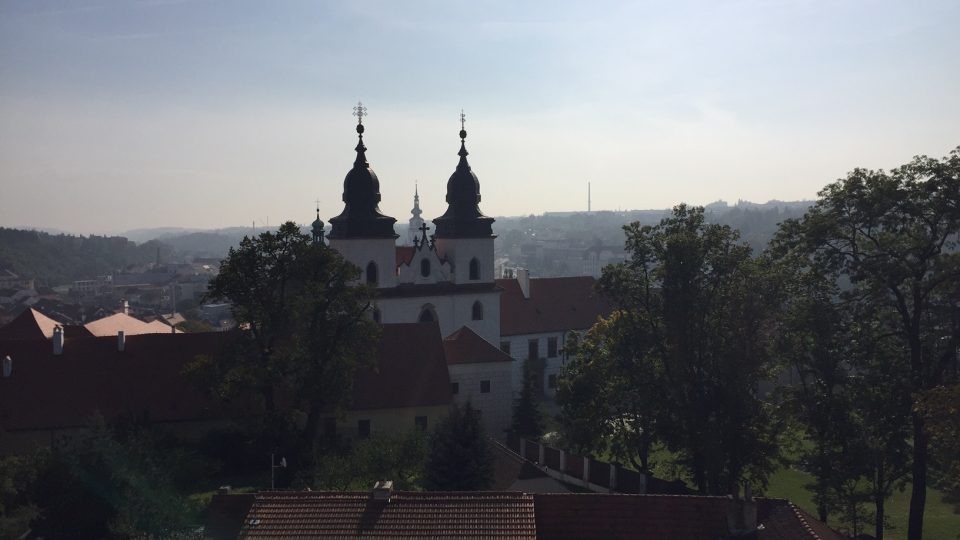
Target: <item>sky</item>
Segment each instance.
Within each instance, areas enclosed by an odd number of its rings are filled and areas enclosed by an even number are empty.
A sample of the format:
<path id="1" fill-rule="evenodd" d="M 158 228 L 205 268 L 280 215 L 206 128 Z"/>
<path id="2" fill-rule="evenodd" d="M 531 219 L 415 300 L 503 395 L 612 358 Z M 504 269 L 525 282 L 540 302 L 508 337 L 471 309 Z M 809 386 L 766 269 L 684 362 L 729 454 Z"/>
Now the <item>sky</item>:
<path id="1" fill-rule="evenodd" d="M 368 109 L 365 137 L 368 160 L 381 181 L 381 210 L 403 222 L 409 219 L 415 182 L 426 218 L 443 214 L 446 181 L 456 167 L 460 110 L 465 110 L 469 160 L 481 183 L 481 209 L 492 217 L 587 209 L 587 182 L 591 182 L 593 210 L 666 208 L 679 203 L 813 199 L 821 188 L 856 167 L 890 169 L 920 154 L 943 157 L 960 143 L 960 2 L 911 0 L 580 2 L 397 1 L 101 0 L 0 0 L 0 226 L 53 228 L 81 234 L 106 234 L 144 227 L 173 226 L 207 228 L 313 220 L 316 199 L 324 222 L 342 210 L 342 182 L 355 157 L 356 133 L 352 108 L 360 99 Z"/>

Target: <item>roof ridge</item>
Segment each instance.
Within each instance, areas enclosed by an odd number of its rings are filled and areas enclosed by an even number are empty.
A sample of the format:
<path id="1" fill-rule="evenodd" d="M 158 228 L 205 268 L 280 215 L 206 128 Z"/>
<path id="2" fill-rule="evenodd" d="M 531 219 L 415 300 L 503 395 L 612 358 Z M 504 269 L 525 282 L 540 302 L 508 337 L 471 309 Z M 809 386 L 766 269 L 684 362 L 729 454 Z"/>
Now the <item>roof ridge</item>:
<path id="1" fill-rule="evenodd" d="M 788 500 L 787 503 L 789 507 L 803 528 L 810 536 L 814 540 L 824 540 L 813 528 L 807 520 L 804 514 L 807 514 L 795 504 Z"/>

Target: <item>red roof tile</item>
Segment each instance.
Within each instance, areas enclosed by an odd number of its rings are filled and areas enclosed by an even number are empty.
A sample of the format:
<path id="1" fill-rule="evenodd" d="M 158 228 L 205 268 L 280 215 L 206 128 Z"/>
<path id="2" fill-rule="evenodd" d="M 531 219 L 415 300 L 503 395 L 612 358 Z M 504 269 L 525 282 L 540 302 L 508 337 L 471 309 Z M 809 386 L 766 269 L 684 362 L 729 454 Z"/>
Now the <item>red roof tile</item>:
<path id="1" fill-rule="evenodd" d="M 360 410 L 420 406 L 448 405 L 452 398 L 442 339 L 438 323 L 400 323 L 382 325 L 382 334 L 376 369 L 358 372 L 355 382 L 351 410 Z"/>
<path id="2" fill-rule="evenodd" d="M 517 279 L 499 279 L 495 282 L 504 289 L 501 298 L 501 335 L 505 336 L 586 329 L 592 326 L 598 317 L 607 315 L 611 311 L 609 306 L 594 290 L 595 279 L 586 275 L 585 277 L 544 278 L 530 279 L 530 297 L 525 299 Z"/>
<path id="3" fill-rule="evenodd" d="M 415 253 L 415 246 L 396 246 L 396 266 L 398 267 L 403 264 L 409 265 L 413 258 Z"/>
<path id="4" fill-rule="evenodd" d="M 258 494 L 245 519 L 239 537 L 248 539 L 285 538 L 405 538 L 410 539 L 443 538 L 536 539 L 533 496 L 521 493 L 481 492 L 441 492 L 435 493 L 393 492 L 389 502 L 374 500 L 369 493 L 343 492 L 269 492 Z"/>
<path id="5" fill-rule="evenodd" d="M 52 338 L 54 332 L 54 328 L 62 323 L 50 318 L 36 310 L 32 308 L 28 308 L 0 329 L 0 339 L 48 339 Z"/>
<path id="6" fill-rule="evenodd" d="M 513 358 L 478 335 L 468 327 L 464 326 L 459 329 L 444 339 L 443 346 L 446 356 L 447 365 L 456 364 L 486 363 L 495 362 L 512 362 Z"/>
<path id="7" fill-rule="evenodd" d="M 84 325 L 87 330 L 95 336 L 116 336 L 119 331 L 123 330 L 126 336 L 132 336 L 145 334 L 168 333 L 173 333 L 170 326 L 162 322 L 156 321 L 149 323 L 123 313 L 118 313 L 90 322 Z"/>

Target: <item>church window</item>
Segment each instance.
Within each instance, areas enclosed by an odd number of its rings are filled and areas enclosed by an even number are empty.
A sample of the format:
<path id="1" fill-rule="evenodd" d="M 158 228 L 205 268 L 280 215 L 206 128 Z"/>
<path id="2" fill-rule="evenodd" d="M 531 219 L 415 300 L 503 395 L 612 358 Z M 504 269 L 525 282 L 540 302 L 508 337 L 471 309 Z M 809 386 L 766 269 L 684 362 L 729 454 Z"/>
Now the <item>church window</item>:
<path id="1" fill-rule="evenodd" d="M 481 380 L 480 383 L 480 393 L 489 393 L 490 391 L 490 381 L 488 380 Z"/>
<path id="2" fill-rule="evenodd" d="M 417 321 L 422 323 L 435 322 L 437 319 L 433 306 L 428 304 L 421 308 L 421 312 Z"/>
<path id="3" fill-rule="evenodd" d="M 556 358 L 558 351 L 558 341 L 556 337 L 549 337 L 548 340 L 548 347 L 547 358 Z"/>
<path id="4" fill-rule="evenodd" d="M 378 271 L 376 263 L 372 261 L 367 264 L 366 270 L 366 281 L 368 284 L 372 284 L 376 285 L 378 282 Z"/>
<path id="5" fill-rule="evenodd" d="M 363 439 L 369 438 L 371 430 L 371 424 L 370 420 L 367 419 L 363 420 L 358 420 L 358 438 Z"/>
<path id="6" fill-rule="evenodd" d="M 472 320 L 483 320 L 483 305 L 479 301 L 475 301 L 472 307 Z"/>
<path id="7" fill-rule="evenodd" d="M 479 262 L 476 258 L 472 258 L 469 264 L 469 280 L 480 280 L 480 266 Z"/>
<path id="8" fill-rule="evenodd" d="M 431 269 L 430 259 L 422 259 L 420 265 L 420 272 L 422 277 L 429 277 Z"/>

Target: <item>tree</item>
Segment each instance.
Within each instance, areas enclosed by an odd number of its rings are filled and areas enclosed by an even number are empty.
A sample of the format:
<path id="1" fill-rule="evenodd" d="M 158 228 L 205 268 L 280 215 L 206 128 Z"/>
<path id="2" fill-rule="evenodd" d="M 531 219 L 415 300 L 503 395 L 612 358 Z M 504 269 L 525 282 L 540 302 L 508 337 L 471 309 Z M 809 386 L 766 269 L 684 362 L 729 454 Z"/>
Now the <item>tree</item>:
<path id="1" fill-rule="evenodd" d="M 424 488 L 433 491 L 477 491 L 489 488 L 493 480 L 493 467 L 494 457 L 480 418 L 480 413 L 469 402 L 462 407 L 453 405 L 448 416 L 437 424 L 431 435 L 425 468 Z"/>
<path id="2" fill-rule="evenodd" d="M 515 435 L 528 439 L 536 440 L 544 434 L 545 422 L 537 397 L 536 381 L 532 372 L 534 367 L 530 365 L 533 360 L 528 358 L 524 366 L 521 392 L 514 404 L 512 415 L 512 430 Z"/>
<path id="3" fill-rule="evenodd" d="M 643 226 L 636 222 L 625 226 L 627 251 L 632 255 L 627 262 L 606 267 L 597 287 L 622 313 L 610 328 L 598 334 L 566 373 L 567 377 L 585 377 L 602 385 L 577 389 L 576 395 L 589 398 L 593 391 L 602 402 L 595 404 L 594 411 L 607 411 L 607 427 L 624 421 L 620 403 L 629 403 L 630 422 L 622 432 L 641 435 L 655 428 L 655 433 L 679 458 L 701 493 L 728 494 L 746 476 L 763 484 L 772 468 L 776 450 L 770 408 L 758 398 L 758 383 L 770 374 L 764 336 L 775 291 L 765 267 L 751 256 L 751 251 L 729 227 L 705 223 L 703 209 L 680 205 L 656 226 Z M 652 394 L 628 384 L 607 383 L 611 377 L 633 382 L 646 378 L 657 388 Z M 603 363 L 603 378 L 589 374 L 588 364 Z M 563 399 L 567 411 L 577 407 L 572 391 Z M 573 379 L 560 388 L 570 391 L 583 384 Z M 639 436 L 639 450 L 649 444 Z"/>
<path id="4" fill-rule="evenodd" d="M 955 511 L 960 512 L 960 382 L 947 386 L 939 386 L 928 391 L 917 401 L 916 411 L 924 416 L 930 438 L 931 466 L 937 477 L 937 486 L 947 494 L 947 498 L 955 504 Z"/>
<path id="5" fill-rule="evenodd" d="M 960 278 L 960 255 L 957 244 L 960 227 L 960 152 L 960 147 L 941 160 L 922 157 L 889 172 L 858 169 L 821 191 L 817 202 L 802 219 L 785 223 L 776 241 L 783 246 L 807 258 L 821 274 L 841 276 L 845 301 L 860 304 L 862 311 L 871 315 L 881 334 L 898 341 L 904 352 L 894 363 L 909 382 L 903 392 L 916 396 L 945 381 L 960 342 L 960 325 L 956 324 L 957 300 L 957 283 Z M 927 485 L 928 435 L 923 414 L 911 412 L 912 460 L 911 478 L 912 487 L 908 533 L 909 540 L 921 539 Z"/>
<path id="6" fill-rule="evenodd" d="M 219 394 L 225 396 L 254 393 L 260 396 L 267 424 L 274 424 L 279 418 L 276 393 L 281 391 L 306 417 L 298 442 L 301 457 L 308 462 L 314 456 L 323 415 L 342 408 L 350 398 L 355 371 L 358 367 L 371 365 L 376 351 L 380 326 L 369 318 L 369 310 L 373 292 L 369 286 L 356 284 L 361 272 L 333 250 L 320 243 L 312 243 L 294 222 L 287 222 L 275 233 L 265 232 L 254 238 L 245 237 L 238 248 L 230 250 L 216 277 L 210 282 L 208 297 L 229 299 L 239 328 L 236 353 L 209 360 L 201 366 L 212 379 Z"/>
<path id="7" fill-rule="evenodd" d="M 424 464 L 426 456 L 426 436 L 420 429 L 414 429 L 405 433 L 397 434 L 375 434 L 369 439 L 359 441 L 339 451 L 329 452 L 315 460 L 312 478 L 307 481 L 314 489 L 348 491 L 367 491 L 379 480 L 392 480 L 396 490 L 422 490 Z"/>

